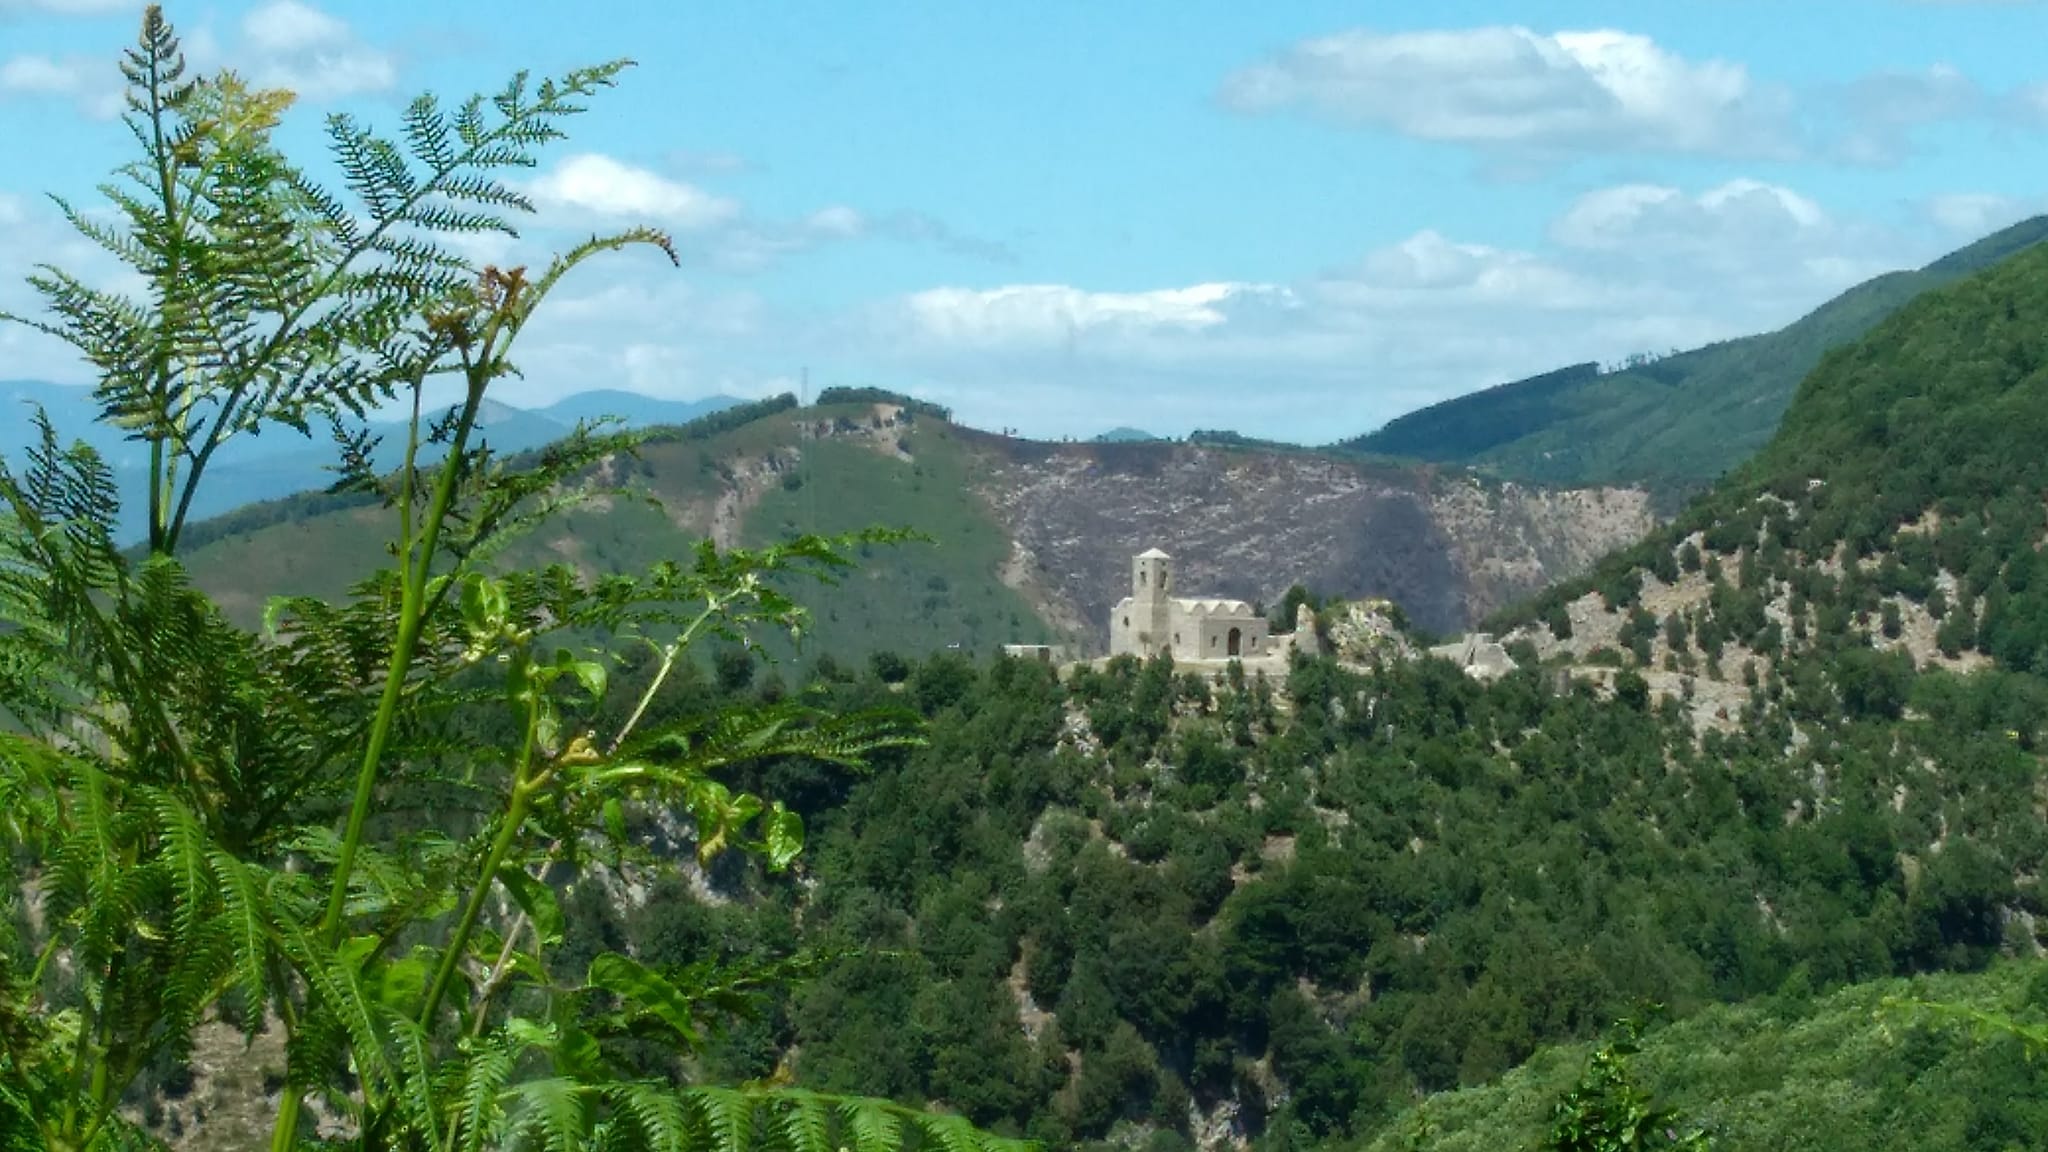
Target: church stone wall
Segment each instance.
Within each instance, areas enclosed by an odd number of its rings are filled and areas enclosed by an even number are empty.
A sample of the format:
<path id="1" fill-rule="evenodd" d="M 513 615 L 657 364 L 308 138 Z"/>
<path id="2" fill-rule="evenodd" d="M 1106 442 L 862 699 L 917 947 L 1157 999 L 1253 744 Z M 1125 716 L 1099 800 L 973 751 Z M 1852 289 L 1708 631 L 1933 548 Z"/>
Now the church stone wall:
<path id="1" fill-rule="evenodd" d="M 1132 655 L 1143 659 L 1164 650 L 1181 660 L 1223 660 L 1268 654 L 1272 646 L 1267 622 L 1242 601 L 1217 598 L 1181 598 L 1170 595 L 1174 591 L 1170 557 L 1155 548 L 1132 558 L 1132 594 L 1113 605 L 1110 622 L 1110 655 Z"/>

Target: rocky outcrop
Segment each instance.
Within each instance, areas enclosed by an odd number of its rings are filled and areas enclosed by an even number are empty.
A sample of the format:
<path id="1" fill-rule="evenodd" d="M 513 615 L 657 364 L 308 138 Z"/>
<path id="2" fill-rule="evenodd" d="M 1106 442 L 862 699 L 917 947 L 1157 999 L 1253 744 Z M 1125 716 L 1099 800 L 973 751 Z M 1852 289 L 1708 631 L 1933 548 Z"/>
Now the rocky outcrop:
<path id="1" fill-rule="evenodd" d="M 1430 655 L 1451 661 L 1471 677 L 1484 681 L 1494 680 L 1515 670 L 1518 666 L 1494 636 L 1488 633 L 1472 633 L 1454 643 L 1430 648 Z"/>
<path id="2" fill-rule="evenodd" d="M 1590 567 L 1596 557 L 1633 541 L 1654 525 L 1647 495 L 1629 488 L 1552 492 L 1325 453 L 1267 451 L 1172 443 L 1044 444 L 954 430 L 987 461 L 978 489 L 1031 565 L 1047 618 L 1085 621 L 1091 642 L 1104 643 L 1109 608 L 1129 590 L 1129 557 L 1158 545 L 1175 557 L 1180 589 L 1271 604 L 1296 582 L 1328 597 L 1392 599 L 1419 627 L 1454 634 L 1496 608 Z"/>

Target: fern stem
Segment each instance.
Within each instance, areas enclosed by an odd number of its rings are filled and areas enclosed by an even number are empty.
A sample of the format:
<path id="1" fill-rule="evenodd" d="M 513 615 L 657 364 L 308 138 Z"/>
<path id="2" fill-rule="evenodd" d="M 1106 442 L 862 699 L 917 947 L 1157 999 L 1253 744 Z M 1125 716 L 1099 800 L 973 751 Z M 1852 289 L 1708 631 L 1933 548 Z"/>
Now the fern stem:
<path id="1" fill-rule="evenodd" d="M 317 935 L 323 946 L 332 948 L 339 937 L 350 877 L 374 797 L 379 765 L 388 744 L 425 616 L 425 587 L 445 519 L 451 507 L 470 430 L 474 425 L 489 376 L 487 367 L 473 366 L 469 373 L 469 387 L 448 452 L 441 465 L 432 504 L 424 520 L 418 540 L 406 540 L 399 628 L 379 707 L 369 731 L 328 900 Z M 282 1096 L 271 1145 L 273 1152 L 288 1152 L 295 1142 L 297 1120 L 304 1103 L 298 1094 L 287 1090 Z M 417 416 L 410 435 L 417 440 Z"/>
<path id="2" fill-rule="evenodd" d="M 461 957 L 502 864 L 523 827 L 533 793 L 542 784 L 540 779 L 530 775 L 537 750 L 539 723 L 543 705 L 537 694 L 544 689 L 537 686 L 530 689 L 537 695 L 529 707 L 524 737 L 506 814 L 467 899 L 453 936 L 445 948 L 418 1018 L 422 1028 L 429 1028 L 448 990 Z"/>
<path id="3" fill-rule="evenodd" d="M 509 973 L 511 961 L 515 953 L 518 939 L 531 923 L 526 913 L 522 910 L 515 918 L 506 933 L 498 958 L 493 963 L 479 989 L 470 1029 L 471 1038 L 480 1037 L 486 1021 L 488 1006 Z M 539 932 L 536 927 L 536 948 L 541 944 Z"/>
<path id="4" fill-rule="evenodd" d="M 484 393 L 483 378 L 474 375 L 449 450 L 438 477 L 433 502 L 421 526 L 420 539 L 407 542 L 399 631 L 378 711 L 369 732 L 348 821 L 337 860 L 335 877 L 320 927 L 321 942 L 331 947 L 337 939 L 353 864 L 373 800 L 377 770 L 388 742 L 425 619 L 423 608 L 426 585 L 445 519 L 452 505 L 464 451 Z"/>
<path id="5" fill-rule="evenodd" d="M 637 702 L 635 707 L 609 746 L 608 753 L 616 753 L 640 722 L 661 687 L 673 670 L 680 654 L 722 605 L 722 601 L 713 595 L 706 607 L 662 652 L 662 660 L 656 674 Z"/>
<path id="6" fill-rule="evenodd" d="M 166 284 L 176 284 L 182 264 L 182 229 L 178 224 L 179 217 L 172 158 L 164 132 L 163 117 L 167 110 L 162 97 L 160 41 L 153 36 L 148 61 L 147 86 L 151 132 L 151 155 L 156 164 L 160 196 L 166 224 L 171 225 L 166 262 Z M 165 466 L 164 439 L 160 436 L 151 437 L 149 482 L 150 548 L 153 553 L 168 553 L 174 545 L 167 532 L 169 481 Z M 163 333 L 159 331 L 153 366 L 160 400 L 167 403 L 170 387 L 170 359 Z"/>

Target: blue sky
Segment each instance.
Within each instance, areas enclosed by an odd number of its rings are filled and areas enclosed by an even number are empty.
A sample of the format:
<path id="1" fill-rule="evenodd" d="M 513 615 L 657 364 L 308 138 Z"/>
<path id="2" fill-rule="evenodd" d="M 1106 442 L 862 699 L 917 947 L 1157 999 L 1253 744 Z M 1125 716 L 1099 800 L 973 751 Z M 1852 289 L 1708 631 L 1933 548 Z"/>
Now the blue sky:
<path id="1" fill-rule="evenodd" d="M 630 257 L 589 273 L 529 335 L 513 403 L 605 386 L 679 397 L 768 394 L 810 380 L 895 386 L 951 404 L 968 422 L 1057 437 L 1131 423 L 1168 435 L 1204 426 L 1317 442 L 1354 434 L 1433 400 L 1569 363 L 1697 344 L 1781 325 L 1870 274 L 1917 264 L 2048 206 L 2038 175 L 2048 140 L 2048 4 L 1882 0 L 1252 5 L 1221 0 L 1001 3 L 504 3 L 213 2 L 168 7 L 195 60 L 301 93 L 287 140 L 317 156 L 319 115 L 342 108 L 385 123 L 421 88 L 456 98 L 526 67 L 542 73 L 627 54 L 641 65 L 549 154 L 530 186 L 541 213 L 521 239 L 478 255 L 532 262 L 579 230 L 638 221 L 672 228 L 688 257 L 681 271 Z M 50 258 L 112 275 L 54 225 L 40 192 L 83 196 L 123 157 L 114 56 L 132 35 L 138 6 L 121 0 L 0 0 L 0 141 L 14 160 L 0 176 L 0 307 L 22 307 L 21 274 Z M 62 348 L 0 330 L 0 377 L 87 378 Z"/>

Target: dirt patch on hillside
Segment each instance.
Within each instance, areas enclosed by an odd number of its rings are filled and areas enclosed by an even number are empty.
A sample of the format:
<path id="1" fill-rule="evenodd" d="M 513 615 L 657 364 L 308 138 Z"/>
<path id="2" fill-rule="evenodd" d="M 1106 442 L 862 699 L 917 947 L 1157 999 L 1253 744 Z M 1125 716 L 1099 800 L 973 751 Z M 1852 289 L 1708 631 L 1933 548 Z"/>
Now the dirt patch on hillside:
<path id="1" fill-rule="evenodd" d="M 1172 443 L 1043 445 L 954 430 L 987 464 L 978 490 L 1017 544 L 1006 580 L 1031 596 L 1050 620 L 1080 623 L 1097 645 L 1105 641 L 1109 609 L 1129 591 L 1129 557 L 1152 546 L 1175 556 L 1178 586 L 1188 594 L 1225 596 L 1270 605 L 1296 582 L 1329 597 L 1393 600 L 1418 624 L 1434 632 L 1458 632 L 1480 617 L 1551 582 L 1586 570 L 1597 556 L 1637 538 L 1652 525 L 1647 496 L 1626 489 L 1566 494 L 1438 477 L 1435 473 L 1322 454 L 1240 450 Z"/>

